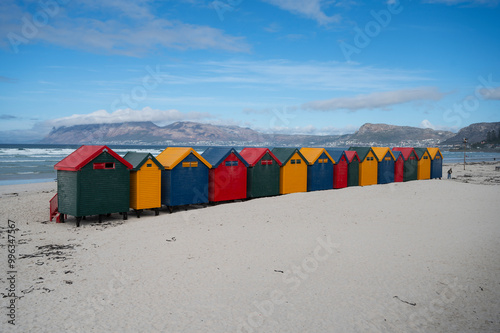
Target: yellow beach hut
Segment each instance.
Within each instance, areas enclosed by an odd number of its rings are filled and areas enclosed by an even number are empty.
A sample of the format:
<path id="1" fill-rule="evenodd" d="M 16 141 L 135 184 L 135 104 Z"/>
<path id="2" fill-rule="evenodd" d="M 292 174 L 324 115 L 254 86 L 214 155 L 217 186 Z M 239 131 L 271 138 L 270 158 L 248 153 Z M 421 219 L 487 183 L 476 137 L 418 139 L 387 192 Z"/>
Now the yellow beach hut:
<path id="1" fill-rule="evenodd" d="M 274 148 L 272 152 L 280 161 L 282 164 L 280 168 L 280 194 L 294 193 L 299 192 L 307 192 L 307 161 L 297 148 Z"/>
<path id="2" fill-rule="evenodd" d="M 159 215 L 159 208 L 161 208 L 161 171 L 165 169 L 156 159 L 152 154 L 148 153 L 128 152 L 123 158 L 133 166 L 130 172 L 130 208 L 134 209 L 138 218 L 144 209 L 151 209 L 155 211 L 155 215 Z"/>
<path id="3" fill-rule="evenodd" d="M 377 184 L 378 172 L 378 161 L 376 155 L 371 147 L 350 147 L 349 150 L 352 151 L 356 151 L 358 155 L 360 160 L 359 167 L 359 186 L 364 186 L 373 185 Z"/>
<path id="4" fill-rule="evenodd" d="M 431 169 L 431 158 L 427 148 L 414 148 L 418 160 L 417 175 L 417 179 L 420 180 L 430 179 Z"/>

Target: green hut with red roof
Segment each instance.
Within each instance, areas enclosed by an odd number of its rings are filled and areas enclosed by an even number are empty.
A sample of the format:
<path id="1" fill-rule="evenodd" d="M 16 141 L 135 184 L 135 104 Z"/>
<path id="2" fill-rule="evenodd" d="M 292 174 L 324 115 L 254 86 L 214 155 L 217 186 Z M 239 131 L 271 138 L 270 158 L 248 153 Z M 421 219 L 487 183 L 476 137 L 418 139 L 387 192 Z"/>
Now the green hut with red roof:
<path id="1" fill-rule="evenodd" d="M 123 219 L 127 219 L 127 214 L 129 210 L 130 172 L 132 165 L 105 145 L 84 145 L 79 148 L 59 162 L 54 167 L 57 171 L 57 209 L 61 216 L 68 215 L 75 216 L 79 227 L 82 217 L 98 214 L 101 221 L 101 216 L 113 213 L 122 213 Z"/>

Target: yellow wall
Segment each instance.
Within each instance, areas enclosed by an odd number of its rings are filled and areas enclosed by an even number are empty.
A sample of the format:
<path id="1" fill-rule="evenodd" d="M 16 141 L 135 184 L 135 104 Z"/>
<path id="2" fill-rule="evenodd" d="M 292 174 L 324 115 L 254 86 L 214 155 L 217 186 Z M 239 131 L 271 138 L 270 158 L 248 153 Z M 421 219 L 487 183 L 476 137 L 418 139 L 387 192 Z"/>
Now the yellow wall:
<path id="1" fill-rule="evenodd" d="M 376 158 L 372 151 L 370 151 L 365 159 L 359 165 L 359 185 L 364 186 L 377 184 L 378 163 Z"/>
<path id="2" fill-rule="evenodd" d="M 285 165 L 280 168 L 280 193 L 283 194 L 299 192 L 307 192 L 307 162 L 301 159 L 300 154 L 299 156 L 296 152 L 286 165 Z M 291 160 L 301 160 L 301 164 L 292 164 Z"/>
<path id="3" fill-rule="evenodd" d="M 161 171 L 155 163 L 149 159 L 146 163 L 144 163 L 140 170 L 131 173 L 131 181 L 130 206 L 134 209 L 148 209 L 161 207 Z M 151 167 L 147 166 L 150 163 Z"/>
<path id="4" fill-rule="evenodd" d="M 423 156 L 418 162 L 417 175 L 417 179 L 420 180 L 430 179 L 431 160 L 430 156 L 427 151 L 426 151 Z"/>

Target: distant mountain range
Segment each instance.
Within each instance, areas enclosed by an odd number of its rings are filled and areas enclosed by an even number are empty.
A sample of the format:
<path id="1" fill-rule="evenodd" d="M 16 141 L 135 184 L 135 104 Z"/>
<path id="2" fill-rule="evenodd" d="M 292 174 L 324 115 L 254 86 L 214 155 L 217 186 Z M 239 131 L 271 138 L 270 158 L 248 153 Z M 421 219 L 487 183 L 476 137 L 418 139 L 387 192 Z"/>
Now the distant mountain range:
<path id="1" fill-rule="evenodd" d="M 467 134 L 471 143 L 475 140 L 480 141 L 484 139 L 491 126 L 500 126 L 500 123 L 491 123 L 473 124 L 463 129 L 457 134 L 447 131 L 441 131 L 404 126 L 399 126 L 383 124 L 364 124 L 354 134 L 338 135 L 302 135 L 268 134 L 258 132 L 249 128 L 215 125 L 191 122 L 178 122 L 162 127 L 150 122 L 128 122 L 124 123 L 76 125 L 54 129 L 39 143 L 52 144 L 108 144 L 161 145 L 229 145 L 242 146 L 246 145 L 263 146 L 351 146 L 355 145 L 424 146 L 443 144 L 451 145 L 462 140 L 462 135 Z"/>
<path id="2" fill-rule="evenodd" d="M 454 136 L 446 140 L 441 144 L 446 145 L 452 145 L 461 144 L 466 137 L 469 143 L 476 143 L 486 140 L 488 132 L 493 130 L 497 133 L 499 133 L 500 127 L 500 122 L 493 122 L 489 123 L 475 123 L 463 128 Z"/>

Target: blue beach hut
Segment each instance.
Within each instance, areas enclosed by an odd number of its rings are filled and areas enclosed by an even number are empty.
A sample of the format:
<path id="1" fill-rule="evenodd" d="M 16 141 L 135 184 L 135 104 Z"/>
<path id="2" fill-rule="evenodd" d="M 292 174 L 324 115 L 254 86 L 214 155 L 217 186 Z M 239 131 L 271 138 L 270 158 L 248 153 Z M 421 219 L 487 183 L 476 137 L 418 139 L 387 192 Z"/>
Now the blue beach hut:
<path id="1" fill-rule="evenodd" d="M 307 161 L 307 191 L 313 191 L 333 189 L 333 183 L 334 161 L 327 151 L 323 148 L 301 148 L 300 151 Z"/>
<path id="2" fill-rule="evenodd" d="M 209 170 L 211 166 L 205 159 L 192 148 L 178 147 L 168 147 L 155 158 L 166 168 L 162 171 L 161 182 L 161 200 L 162 204 L 168 206 L 171 212 L 173 206 L 208 203 L 208 190 Z"/>
<path id="3" fill-rule="evenodd" d="M 377 182 L 379 184 L 385 184 L 394 182 L 395 168 L 394 170 L 395 162 L 395 157 L 389 147 L 372 147 L 378 161 Z"/>

